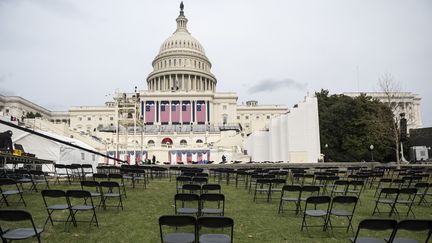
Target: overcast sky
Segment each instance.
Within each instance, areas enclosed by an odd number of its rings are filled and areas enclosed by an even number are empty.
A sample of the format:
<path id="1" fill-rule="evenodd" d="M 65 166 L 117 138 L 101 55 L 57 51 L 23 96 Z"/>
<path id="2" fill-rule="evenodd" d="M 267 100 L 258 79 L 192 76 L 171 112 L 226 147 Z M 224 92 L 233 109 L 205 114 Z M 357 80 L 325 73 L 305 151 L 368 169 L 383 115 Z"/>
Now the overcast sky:
<path id="1" fill-rule="evenodd" d="M 307 93 L 327 89 L 332 93 L 355 91 L 379 91 L 377 80 L 385 73 L 391 73 L 396 81 L 400 83 L 401 90 L 419 94 L 422 98 L 422 118 L 425 126 L 432 126 L 432 1 L 428 0 L 295 0 L 273 0 L 263 1 L 241 0 L 185 0 L 185 16 L 189 19 L 188 30 L 202 43 L 213 66 L 212 71 L 218 80 L 217 91 L 234 91 L 239 95 L 239 103 L 253 99 L 262 104 L 285 104 L 291 106 L 302 100 Z M 70 106 L 87 105 L 103 105 L 116 90 L 132 92 L 134 87 L 147 90 L 145 79 L 152 70 L 151 63 L 164 40 L 175 31 L 180 1 L 108 0 L 0 0 L 0 93 L 6 95 L 19 95 L 51 110 L 67 110 Z"/>

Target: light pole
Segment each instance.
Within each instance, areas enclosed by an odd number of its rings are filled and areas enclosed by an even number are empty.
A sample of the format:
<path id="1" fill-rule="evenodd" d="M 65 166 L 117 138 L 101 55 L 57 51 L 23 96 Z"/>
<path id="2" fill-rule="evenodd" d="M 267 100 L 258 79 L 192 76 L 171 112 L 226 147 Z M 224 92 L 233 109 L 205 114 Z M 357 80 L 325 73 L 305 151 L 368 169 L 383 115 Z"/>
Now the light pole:
<path id="1" fill-rule="evenodd" d="M 371 152 L 371 161 L 374 161 L 373 154 L 374 146 L 372 143 L 369 147 L 369 148 Z"/>
<path id="2" fill-rule="evenodd" d="M 328 144 L 327 143 L 323 146 L 325 147 L 324 156 L 324 163 L 326 160 L 328 148 L 327 150 L 328 147 Z M 328 159 L 327 160 L 328 162 Z"/>

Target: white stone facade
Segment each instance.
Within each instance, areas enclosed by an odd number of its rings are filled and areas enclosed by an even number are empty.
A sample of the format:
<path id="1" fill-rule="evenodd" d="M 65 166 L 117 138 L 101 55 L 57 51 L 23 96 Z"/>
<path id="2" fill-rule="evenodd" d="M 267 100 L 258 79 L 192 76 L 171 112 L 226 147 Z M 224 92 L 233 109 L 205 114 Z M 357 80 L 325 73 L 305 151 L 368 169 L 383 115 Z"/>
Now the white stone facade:
<path id="1" fill-rule="evenodd" d="M 417 94 L 409 92 L 392 92 L 390 95 L 390 100 L 392 103 L 391 107 L 394 107 L 393 112 L 397 118 L 401 113 L 405 113 L 405 117 L 407 120 L 407 131 L 409 132 L 410 129 L 420 128 L 422 127 L 421 108 L 421 97 Z M 389 97 L 383 92 L 365 92 L 366 95 L 379 100 L 384 103 L 388 104 Z M 352 97 L 356 97 L 364 93 L 356 92 L 345 92 L 344 95 Z"/>

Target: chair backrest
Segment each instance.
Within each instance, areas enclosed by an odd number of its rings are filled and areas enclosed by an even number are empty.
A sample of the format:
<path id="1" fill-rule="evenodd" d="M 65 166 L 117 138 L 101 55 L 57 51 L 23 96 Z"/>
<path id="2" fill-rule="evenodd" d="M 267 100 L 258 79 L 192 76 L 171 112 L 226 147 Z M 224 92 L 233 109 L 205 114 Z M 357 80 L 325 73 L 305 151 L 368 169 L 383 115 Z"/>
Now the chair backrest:
<path id="1" fill-rule="evenodd" d="M 329 196 L 311 196 L 306 199 L 306 204 L 323 204 L 330 203 L 331 199 L 331 197 Z"/>
<path id="2" fill-rule="evenodd" d="M 380 192 L 380 198 L 381 196 L 382 195 L 395 195 L 399 194 L 399 189 L 397 188 L 382 188 Z"/>
<path id="3" fill-rule="evenodd" d="M 52 198 L 66 197 L 66 192 L 62 190 L 46 189 L 47 190 L 42 190 L 41 193 L 43 197 L 54 197 Z"/>
<path id="4" fill-rule="evenodd" d="M 192 182 L 199 183 L 206 183 L 208 182 L 208 178 L 206 177 L 193 177 Z"/>
<path id="5" fill-rule="evenodd" d="M 273 185 L 283 185 L 287 182 L 286 181 L 285 179 L 277 178 L 273 178 L 275 179 L 271 179 L 272 186 Z"/>
<path id="6" fill-rule="evenodd" d="M 416 188 L 402 188 L 399 190 L 399 194 L 412 194 L 410 195 L 414 194 L 415 195 L 417 193 L 418 189 Z"/>
<path id="7" fill-rule="evenodd" d="M 334 197 L 333 197 L 332 201 L 333 203 L 350 204 L 356 204 L 358 201 L 358 197 L 352 196 L 336 196 Z"/>
<path id="8" fill-rule="evenodd" d="M 94 173 L 93 176 L 93 178 L 98 179 L 107 179 L 108 177 L 108 175 L 103 173 Z"/>
<path id="9" fill-rule="evenodd" d="M 203 201 L 225 201 L 225 196 L 223 194 L 217 193 L 207 193 L 200 195 L 200 200 Z"/>
<path id="10" fill-rule="evenodd" d="M 208 216 L 202 216 L 197 219 L 197 227 L 218 228 L 233 227 L 234 225 L 234 221 L 232 218 L 221 216 L 216 217 Z"/>
<path id="11" fill-rule="evenodd" d="M 123 176 L 120 174 L 115 173 L 113 174 L 108 174 L 108 178 L 111 179 L 123 179 Z"/>
<path id="12" fill-rule="evenodd" d="M 360 229 L 377 230 L 375 231 L 391 230 L 395 229 L 397 225 L 397 221 L 396 220 L 388 219 L 363 219 L 359 224 L 358 228 Z"/>
<path id="13" fill-rule="evenodd" d="M 30 213 L 26 211 L 22 210 L 0 210 L 0 220 L 7 221 L 19 221 L 28 220 L 32 220 L 32 217 Z"/>
<path id="14" fill-rule="evenodd" d="M 432 220 L 412 219 L 410 220 L 402 220 L 398 223 L 397 227 L 398 231 L 400 229 L 411 231 L 421 231 L 428 230 L 432 231 Z"/>
<path id="15" fill-rule="evenodd" d="M 91 193 L 89 191 L 83 190 L 69 190 L 66 192 L 66 196 L 68 197 L 75 198 L 91 198 Z"/>
<path id="16" fill-rule="evenodd" d="M 196 191 L 201 191 L 201 186 L 197 184 L 183 184 L 182 187 L 182 191 L 191 191 L 189 192 Z"/>
<path id="17" fill-rule="evenodd" d="M 116 187 L 120 188 L 120 186 L 118 182 L 112 181 L 102 181 L 101 183 L 100 181 L 100 185 L 101 187 L 112 188 L 116 188 Z"/>
<path id="18" fill-rule="evenodd" d="M 7 185 L 15 185 L 17 184 L 15 180 L 14 179 L 4 178 L 0 178 L 0 186 Z"/>
<path id="19" fill-rule="evenodd" d="M 96 181 L 81 181 L 81 185 L 82 189 L 84 187 L 96 187 L 96 188 L 100 187 L 100 183 Z"/>
<path id="20" fill-rule="evenodd" d="M 315 192 L 319 193 L 320 191 L 320 187 L 318 186 L 314 186 L 306 185 L 308 186 L 303 186 L 302 188 L 302 192 L 315 193 Z"/>
<path id="21" fill-rule="evenodd" d="M 285 185 L 282 187 L 282 191 L 293 192 L 300 192 L 302 191 L 302 187 L 298 185 Z"/>
<path id="22" fill-rule="evenodd" d="M 179 193 L 175 194 L 175 198 L 174 196 L 175 201 L 199 201 L 199 195 L 195 194 L 182 193 Z"/>
<path id="23" fill-rule="evenodd" d="M 166 215 L 159 217 L 159 224 L 160 226 L 164 225 L 174 227 L 178 227 L 187 226 L 192 225 L 190 226 L 195 226 L 196 220 L 194 216 L 182 215 Z"/>
<path id="24" fill-rule="evenodd" d="M 206 184 L 202 185 L 202 190 L 203 192 L 214 191 L 219 191 L 220 193 L 221 189 L 221 185 L 219 184 Z"/>

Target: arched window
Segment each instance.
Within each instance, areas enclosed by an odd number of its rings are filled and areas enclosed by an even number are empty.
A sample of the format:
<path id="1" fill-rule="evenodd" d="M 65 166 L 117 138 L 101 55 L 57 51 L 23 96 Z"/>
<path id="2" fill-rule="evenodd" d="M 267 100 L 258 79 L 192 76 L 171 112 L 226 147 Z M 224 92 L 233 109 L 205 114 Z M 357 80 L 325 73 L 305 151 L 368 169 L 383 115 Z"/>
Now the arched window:
<path id="1" fill-rule="evenodd" d="M 172 145 L 173 143 L 172 139 L 171 139 L 167 137 L 163 139 L 162 139 L 161 143 L 164 144 L 168 145 Z"/>
<path id="2" fill-rule="evenodd" d="M 150 147 L 154 147 L 155 146 L 155 142 L 153 140 L 149 140 L 147 143 L 148 146 Z"/>
<path id="3" fill-rule="evenodd" d="M 202 144 L 204 142 L 200 139 L 199 139 L 197 140 L 196 141 L 197 144 Z"/>
<path id="4" fill-rule="evenodd" d="M 187 141 L 184 139 L 183 138 L 180 142 L 181 147 L 182 146 L 186 146 L 187 145 Z"/>

